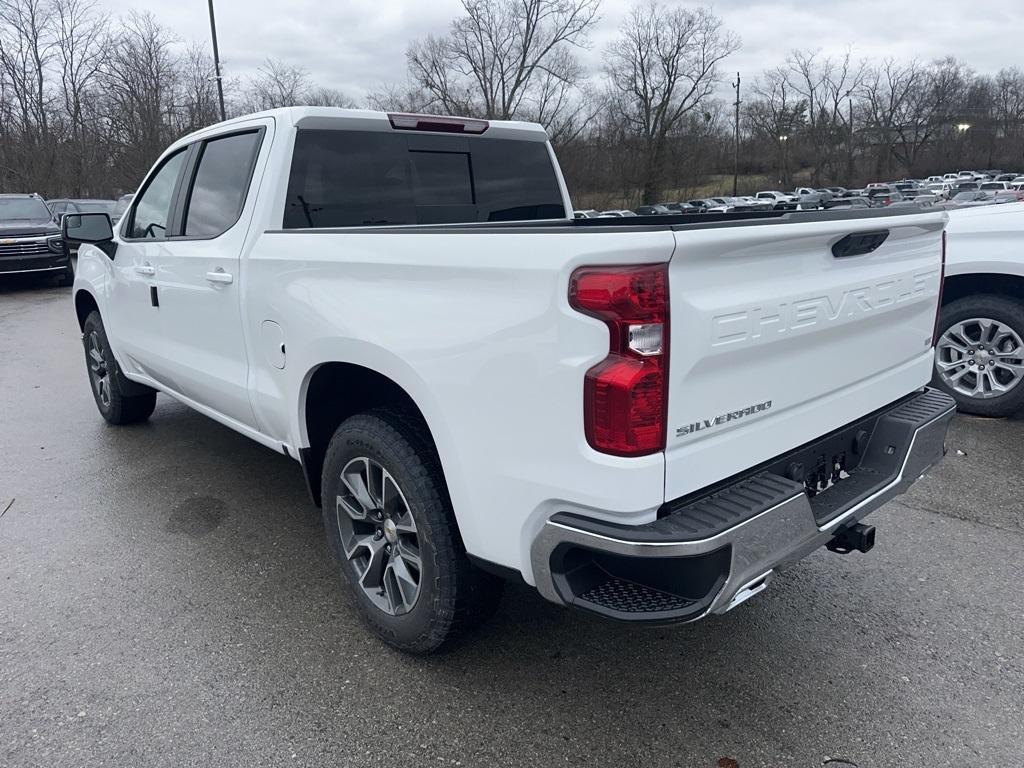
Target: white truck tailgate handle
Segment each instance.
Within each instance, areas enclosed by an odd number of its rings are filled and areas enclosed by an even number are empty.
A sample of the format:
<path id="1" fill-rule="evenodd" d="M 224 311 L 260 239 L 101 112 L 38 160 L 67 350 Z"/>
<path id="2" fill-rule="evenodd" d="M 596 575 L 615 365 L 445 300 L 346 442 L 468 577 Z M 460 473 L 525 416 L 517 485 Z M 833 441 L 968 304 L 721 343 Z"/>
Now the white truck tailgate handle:
<path id="1" fill-rule="evenodd" d="M 147 263 L 143 265 L 135 265 L 134 270 L 137 274 L 145 276 L 151 276 L 155 275 L 155 268 Z"/>
<path id="2" fill-rule="evenodd" d="M 206 279 L 212 283 L 225 284 L 229 284 L 233 282 L 233 275 L 225 272 L 222 268 L 216 268 L 218 269 L 206 273 Z"/>
<path id="3" fill-rule="evenodd" d="M 876 250 L 885 242 L 889 235 L 889 229 L 869 232 L 855 233 L 850 233 L 832 245 L 831 249 L 834 257 L 840 258 L 870 254 Z"/>

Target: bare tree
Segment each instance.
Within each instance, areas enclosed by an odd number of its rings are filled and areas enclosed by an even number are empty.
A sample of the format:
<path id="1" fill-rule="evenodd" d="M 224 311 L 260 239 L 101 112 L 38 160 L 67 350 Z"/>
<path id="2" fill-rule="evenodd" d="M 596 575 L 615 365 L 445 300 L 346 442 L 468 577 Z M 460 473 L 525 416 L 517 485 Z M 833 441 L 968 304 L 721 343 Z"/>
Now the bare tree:
<path id="1" fill-rule="evenodd" d="M 577 57 L 597 16 L 598 0 L 464 0 L 463 10 L 443 34 L 421 39 L 409 47 L 410 78 L 405 84 L 385 86 L 367 97 L 371 107 L 402 111 L 436 111 L 541 121 L 558 147 L 563 170 L 576 199 L 592 206 L 619 207 L 657 199 L 666 192 L 710 191 L 732 159 L 731 114 L 714 95 L 719 64 L 739 43 L 712 13 L 647 2 L 634 8 L 617 38 L 605 49 L 603 75 L 592 79 Z M 134 188 L 169 142 L 219 119 L 212 63 L 205 46 L 178 40 L 151 15 L 135 13 L 116 19 L 101 11 L 100 0 L 0 0 L 0 189 L 51 195 L 109 195 Z M 1019 168 L 1024 164 L 1024 71 L 1012 68 L 987 76 L 952 58 L 929 63 L 893 59 L 865 68 L 851 56 L 796 51 L 780 66 L 768 68 L 746 94 L 740 144 L 740 166 L 748 170 L 747 190 L 783 169 L 784 184 L 796 177 L 847 183 L 897 172 L 918 176 L 958 167 Z M 313 81 L 307 71 L 291 62 L 268 59 L 253 77 L 230 76 L 225 82 L 231 113 L 294 104 L 356 106 L 344 92 Z"/>
<path id="2" fill-rule="evenodd" d="M 789 139 L 804 130 L 808 103 L 796 93 L 782 73 L 776 69 L 765 72 L 762 78 L 755 82 L 752 90 L 755 97 L 745 105 L 744 122 L 749 135 L 757 145 L 770 147 L 776 159 L 776 167 L 780 169 L 779 181 L 784 187 L 791 184 L 790 168 L 787 151 Z"/>
<path id="3" fill-rule="evenodd" d="M 52 58 L 54 46 L 53 21 L 44 0 L 0 0 L 0 63 L 20 107 L 23 129 L 30 132 L 34 127 L 43 136 L 48 135 L 48 95 L 46 91 L 46 70 Z"/>
<path id="4" fill-rule="evenodd" d="M 996 75 L 994 83 L 995 117 L 997 125 L 998 137 L 1005 147 L 1005 157 L 1019 167 L 1024 167 L 1024 71 L 1017 67 L 1002 70 Z"/>
<path id="5" fill-rule="evenodd" d="M 258 71 L 256 77 L 250 81 L 242 97 L 243 111 L 250 112 L 291 106 L 314 105 L 319 106 L 352 107 L 356 106 L 354 101 L 336 89 L 314 86 L 307 71 L 303 67 L 289 64 L 280 60 L 268 58 Z"/>
<path id="6" fill-rule="evenodd" d="M 848 143 L 852 127 L 849 122 L 848 105 L 862 82 L 864 62 L 854 61 L 849 50 L 841 57 L 822 56 L 819 52 L 794 50 L 778 73 L 806 104 L 806 129 L 801 135 L 812 155 L 811 184 L 817 186 L 825 176 L 836 177 L 840 172 L 839 162 Z"/>
<path id="7" fill-rule="evenodd" d="M 930 67 L 926 106 L 931 114 L 930 118 L 935 127 L 929 147 L 930 163 L 945 165 L 949 163 L 959 164 L 964 147 L 964 138 L 956 128 L 957 124 L 970 123 L 975 117 L 968 112 L 968 100 L 972 85 L 976 79 L 976 75 L 966 64 L 950 57 L 934 62 Z"/>
<path id="8" fill-rule="evenodd" d="M 148 13 L 131 12 L 122 22 L 119 38 L 112 48 L 101 78 L 103 91 L 108 101 L 106 108 L 111 144 L 111 168 L 115 185 L 133 190 L 153 161 L 179 133 L 172 121 L 177 108 L 175 100 L 180 81 L 181 58 L 174 49 L 175 38 Z"/>
<path id="9" fill-rule="evenodd" d="M 655 202 L 661 195 L 666 177 L 665 160 L 669 138 L 682 123 L 683 119 L 708 99 L 718 81 L 718 64 L 728 55 L 739 48 L 739 38 L 723 28 L 721 20 L 703 8 L 695 10 L 668 6 L 652 1 L 634 7 L 621 27 L 619 37 L 605 50 L 606 72 L 609 84 L 611 109 L 621 122 L 626 137 L 637 142 L 640 155 L 636 182 L 641 189 L 643 202 Z"/>
<path id="10" fill-rule="evenodd" d="M 384 111 L 414 113 L 420 113 L 428 111 L 433 100 L 431 95 L 417 85 L 412 83 L 403 85 L 386 84 L 379 89 L 368 94 L 367 103 L 370 108 Z"/>
<path id="11" fill-rule="evenodd" d="M 338 89 L 320 86 L 309 89 L 304 98 L 304 104 L 310 106 L 323 106 L 345 108 L 354 108 L 358 107 L 357 102 Z"/>
<path id="12" fill-rule="evenodd" d="M 587 126 L 606 105 L 606 99 L 592 87 L 582 83 L 584 79 L 581 68 L 566 50 L 562 50 L 553 55 L 556 63 L 551 70 L 545 69 L 536 79 L 535 88 L 528 118 L 545 126 L 552 142 L 560 146 L 577 138 Z M 569 72 L 573 73 L 572 77 L 564 77 Z"/>
<path id="13" fill-rule="evenodd" d="M 308 71 L 301 67 L 288 64 L 280 60 L 268 58 L 259 69 L 256 75 L 249 84 L 244 98 L 247 111 L 253 112 L 263 110 L 303 104 L 304 97 L 311 87 Z"/>
<path id="14" fill-rule="evenodd" d="M 418 90 L 430 96 L 426 107 L 446 112 L 495 119 L 526 119 L 540 121 L 553 128 L 556 134 L 571 132 L 582 114 L 578 86 L 584 76 L 572 51 L 587 45 L 587 34 L 598 18 L 599 0 L 463 0 L 464 15 L 454 20 L 446 36 L 429 36 L 410 45 L 407 54 L 410 78 Z"/>
<path id="15" fill-rule="evenodd" d="M 220 121 L 219 102 L 213 60 L 204 45 L 194 43 L 187 48 L 180 62 L 181 71 L 179 81 L 179 108 L 175 117 L 176 128 L 182 133 L 187 133 Z M 230 98 L 230 86 L 225 82 L 225 88 Z"/>
<path id="16" fill-rule="evenodd" d="M 56 58 L 59 64 L 60 90 L 68 135 L 65 140 L 65 152 L 61 165 L 65 172 L 63 193 L 77 196 L 91 193 L 97 181 L 91 172 L 96 166 L 103 164 L 107 149 L 101 138 L 103 132 L 101 112 L 96 108 L 99 99 L 98 82 L 107 58 L 109 20 L 107 15 L 99 11 L 93 0 L 54 0 L 52 7 L 54 17 Z"/>
<path id="17" fill-rule="evenodd" d="M 52 94 L 47 90 L 47 71 L 54 54 L 54 38 L 53 19 L 44 0 L 0 0 L 0 70 L 11 102 L 9 112 L 17 141 L 3 151 L 3 162 L 10 175 L 45 192 L 49 186 L 39 186 L 41 181 L 48 180 L 55 163 L 55 149 L 50 127 Z"/>

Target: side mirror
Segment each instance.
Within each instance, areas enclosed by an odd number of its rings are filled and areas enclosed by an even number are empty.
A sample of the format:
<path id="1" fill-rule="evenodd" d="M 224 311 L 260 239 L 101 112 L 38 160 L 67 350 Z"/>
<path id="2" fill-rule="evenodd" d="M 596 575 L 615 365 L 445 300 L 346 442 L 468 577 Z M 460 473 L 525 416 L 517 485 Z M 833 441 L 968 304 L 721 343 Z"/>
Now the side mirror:
<path id="1" fill-rule="evenodd" d="M 94 244 L 113 260 L 116 250 L 116 244 L 114 240 L 113 226 L 109 215 L 105 213 L 66 213 L 61 220 L 61 230 L 64 241 L 70 245 L 77 245 L 83 243 Z"/>
<path id="2" fill-rule="evenodd" d="M 61 222 L 62 235 L 64 240 L 73 242 L 97 244 L 114 240 L 113 227 L 109 215 L 105 213 L 95 213 L 73 214 L 69 213 L 63 215 Z"/>

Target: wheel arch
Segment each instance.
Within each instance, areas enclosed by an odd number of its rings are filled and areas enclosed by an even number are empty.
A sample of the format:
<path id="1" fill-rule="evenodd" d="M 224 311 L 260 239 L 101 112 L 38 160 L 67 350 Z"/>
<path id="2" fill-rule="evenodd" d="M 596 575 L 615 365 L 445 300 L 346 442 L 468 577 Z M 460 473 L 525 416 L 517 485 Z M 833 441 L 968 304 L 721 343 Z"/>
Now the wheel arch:
<path id="1" fill-rule="evenodd" d="M 79 289 L 74 296 L 74 303 L 77 320 L 80 330 L 84 330 L 85 320 L 92 311 L 99 311 L 98 303 L 92 293 L 84 289 Z"/>
<path id="2" fill-rule="evenodd" d="M 432 448 L 440 456 L 434 430 L 423 410 L 408 389 L 391 377 L 373 368 L 351 362 L 327 361 L 314 366 L 306 375 L 302 391 L 299 415 L 305 446 L 299 449 L 300 457 L 310 496 L 318 507 L 321 503 L 321 474 L 327 447 L 334 432 L 343 421 L 351 416 L 377 407 L 396 406 L 408 409 L 423 423 Z"/>
<path id="3" fill-rule="evenodd" d="M 1010 273 L 989 273 L 970 273 L 953 275 L 946 278 L 943 287 L 943 302 L 944 306 L 956 300 L 972 295 L 993 294 L 1011 297 L 1024 302 L 1024 276 Z"/>

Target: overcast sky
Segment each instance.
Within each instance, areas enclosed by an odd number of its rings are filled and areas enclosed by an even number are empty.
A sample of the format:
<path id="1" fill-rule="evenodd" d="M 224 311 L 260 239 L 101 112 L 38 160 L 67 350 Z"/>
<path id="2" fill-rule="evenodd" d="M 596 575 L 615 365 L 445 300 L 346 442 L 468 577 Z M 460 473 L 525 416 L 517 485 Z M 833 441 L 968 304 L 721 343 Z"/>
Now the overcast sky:
<path id="1" fill-rule="evenodd" d="M 983 72 L 994 72 L 1003 67 L 1024 65 L 1024 0 L 743 0 L 721 0 L 715 3 L 696 0 L 679 5 L 711 7 L 742 40 L 742 49 L 723 64 L 730 79 L 738 69 L 748 83 L 764 68 L 780 63 L 791 48 L 817 48 L 841 54 L 849 45 L 857 56 L 931 59 L 952 54 Z M 228 76 L 250 75 L 268 55 L 306 68 L 318 85 L 337 87 L 358 100 L 384 83 L 404 80 L 407 42 L 428 33 L 442 33 L 462 7 L 457 0 L 215 0 L 221 56 Z M 185 40 L 209 40 L 208 19 L 205 0 L 100 0 L 103 6 L 118 14 L 133 8 L 151 10 L 160 21 Z M 591 36 L 593 48 L 582 56 L 591 70 L 600 70 L 600 48 L 614 33 L 631 4 L 630 0 L 603 0 L 601 19 Z"/>

